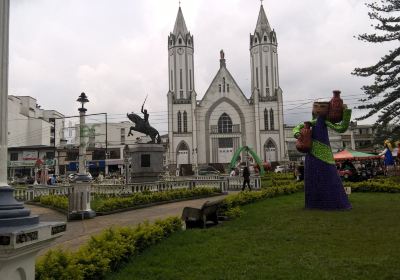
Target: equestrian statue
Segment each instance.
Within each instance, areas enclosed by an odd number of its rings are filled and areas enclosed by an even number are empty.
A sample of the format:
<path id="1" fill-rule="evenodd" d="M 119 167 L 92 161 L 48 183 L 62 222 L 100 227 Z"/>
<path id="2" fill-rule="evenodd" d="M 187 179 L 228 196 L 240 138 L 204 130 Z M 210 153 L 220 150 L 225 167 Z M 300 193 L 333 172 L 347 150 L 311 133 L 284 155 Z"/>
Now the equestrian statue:
<path id="1" fill-rule="evenodd" d="M 136 126 L 131 126 L 128 135 L 129 136 L 133 135 L 131 130 L 137 131 L 143 133 L 147 135 L 152 139 L 149 143 L 161 143 L 161 138 L 158 131 L 154 128 L 155 127 L 150 126 L 148 119 L 149 119 L 149 114 L 145 108 L 144 110 L 144 106 L 147 99 L 147 95 L 146 98 L 141 108 L 141 112 L 144 116 L 144 119 L 138 115 L 134 113 L 127 114 L 127 116 L 131 122 L 132 121 L 135 125 Z"/>

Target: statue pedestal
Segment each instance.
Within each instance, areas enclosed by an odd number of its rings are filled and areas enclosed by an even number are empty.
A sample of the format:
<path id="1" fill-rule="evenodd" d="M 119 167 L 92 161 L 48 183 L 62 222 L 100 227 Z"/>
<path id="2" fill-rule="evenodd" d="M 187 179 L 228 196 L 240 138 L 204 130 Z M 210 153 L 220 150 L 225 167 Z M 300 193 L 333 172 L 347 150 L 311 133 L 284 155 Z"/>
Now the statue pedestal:
<path id="1" fill-rule="evenodd" d="M 159 180 L 160 175 L 164 172 L 163 164 L 164 146 L 161 144 L 146 144 L 139 143 L 130 146 L 127 152 L 129 159 L 130 157 L 131 169 L 130 175 L 131 179 L 130 182 L 134 183 L 145 182 L 153 182 Z"/>
<path id="2" fill-rule="evenodd" d="M 23 204 L 16 201 L 13 197 L 13 189 L 7 186 L 0 186 L 0 279 L 17 280 L 26 279 L 31 280 L 35 280 L 35 261 L 36 255 L 40 250 L 49 245 L 51 241 L 60 236 L 66 231 L 66 222 L 39 222 L 38 216 L 32 216 L 29 209 L 25 208 Z"/>
<path id="3" fill-rule="evenodd" d="M 90 178 L 86 177 L 88 176 L 79 174 L 74 183 L 72 191 L 69 195 L 69 205 L 68 220 L 80 220 L 93 218 L 97 215 L 93 210 L 92 211 L 90 205 L 91 185 Z"/>

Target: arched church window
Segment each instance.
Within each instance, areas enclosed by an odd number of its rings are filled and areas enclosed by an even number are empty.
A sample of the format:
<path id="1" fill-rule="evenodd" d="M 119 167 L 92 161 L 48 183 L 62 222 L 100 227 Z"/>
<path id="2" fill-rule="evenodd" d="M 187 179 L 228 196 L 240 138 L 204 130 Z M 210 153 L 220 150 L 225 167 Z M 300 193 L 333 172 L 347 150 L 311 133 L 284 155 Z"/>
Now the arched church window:
<path id="1" fill-rule="evenodd" d="M 264 120 L 265 130 L 269 130 L 268 119 L 268 111 L 265 107 L 264 114 Z"/>
<path id="2" fill-rule="evenodd" d="M 188 151 L 189 149 L 189 148 L 186 142 L 183 141 L 178 145 L 177 150 L 178 151 Z"/>
<path id="3" fill-rule="evenodd" d="M 220 83 L 219 86 L 219 92 L 223 91 L 222 90 L 221 91 L 222 87 Z"/>
<path id="4" fill-rule="evenodd" d="M 184 111 L 183 116 L 183 131 L 186 132 L 188 131 L 188 126 L 187 117 L 187 113 L 188 112 Z"/>
<path id="5" fill-rule="evenodd" d="M 225 78 L 223 78 L 223 92 L 225 92 L 225 86 L 226 86 L 225 82 Z"/>
<path id="6" fill-rule="evenodd" d="M 229 84 L 225 85 L 227 86 L 227 92 L 229 92 Z"/>
<path id="7" fill-rule="evenodd" d="M 264 36 L 264 41 L 267 41 L 267 36 Z"/>
<path id="8" fill-rule="evenodd" d="M 172 47 L 173 42 L 174 41 L 170 40 L 170 44 Z"/>
<path id="9" fill-rule="evenodd" d="M 220 116 L 220 117 L 218 121 L 218 133 L 232 133 L 233 127 L 232 121 L 228 114 L 224 113 Z"/>
<path id="10" fill-rule="evenodd" d="M 178 40 L 179 45 L 180 44 L 182 44 L 182 39 L 180 37 Z"/>
<path id="11" fill-rule="evenodd" d="M 179 110 L 177 114 L 178 129 L 178 133 L 181 133 L 182 131 L 182 118 L 181 113 Z"/>
<path id="12" fill-rule="evenodd" d="M 257 38 L 255 38 L 255 43 L 257 43 Z"/>
<path id="13" fill-rule="evenodd" d="M 191 40 L 189 38 L 188 42 L 189 46 L 191 44 Z"/>
<path id="14" fill-rule="evenodd" d="M 273 130 L 274 130 L 274 113 L 272 107 L 270 110 L 270 129 Z"/>

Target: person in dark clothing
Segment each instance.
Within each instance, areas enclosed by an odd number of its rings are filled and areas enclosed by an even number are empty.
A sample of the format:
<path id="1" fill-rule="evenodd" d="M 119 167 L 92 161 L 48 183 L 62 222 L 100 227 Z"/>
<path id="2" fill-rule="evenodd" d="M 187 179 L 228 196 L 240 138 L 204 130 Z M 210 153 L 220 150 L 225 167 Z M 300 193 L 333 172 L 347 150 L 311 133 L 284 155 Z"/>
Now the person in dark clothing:
<path id="1" fill-rule="evenodd" d="M 246 183 L 248 187 L 251 192 L 250 179 L 250 172 L 248 167 L 246 165 L 243 170 L 243 179 L 244 177 L 242 191 L 244 191 L 246 187 Z"/>

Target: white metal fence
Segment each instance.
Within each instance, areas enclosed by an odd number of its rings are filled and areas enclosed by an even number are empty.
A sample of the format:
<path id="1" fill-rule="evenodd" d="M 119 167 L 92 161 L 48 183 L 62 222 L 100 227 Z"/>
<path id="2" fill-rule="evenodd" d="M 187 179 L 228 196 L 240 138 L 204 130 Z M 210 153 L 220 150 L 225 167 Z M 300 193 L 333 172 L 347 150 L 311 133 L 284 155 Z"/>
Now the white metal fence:
<path id="1" fill-rule="evenodd" d="M 116 196 L 133 194 L 139 192 L 148 191 L 152 192 L 179 189 L 189 189 L 201 187 L 218 188 L 223 192 L 232 191 L 238 191 L 242 189 L 243 181 L 243 177 L 201 176 L 194 176 L 196 177 L 173 180 L 159 181 L 146 183 L 120 184 L 100 183 L 102 184 L 94 183 L 91 186 L 91 194 L 111 195 Z M 36 186 L 25 188 L 15 188 L 14 195 L 16 199 L 23 201 L 30 201 L 43 195 L 67 195 L 72 192 L 73 186 L 70 185 L 54 186 Z M 252 176 L 250 179 L 251 188 L 256 190 L 261 188 L 261 179 L 257 176 Z"/>

